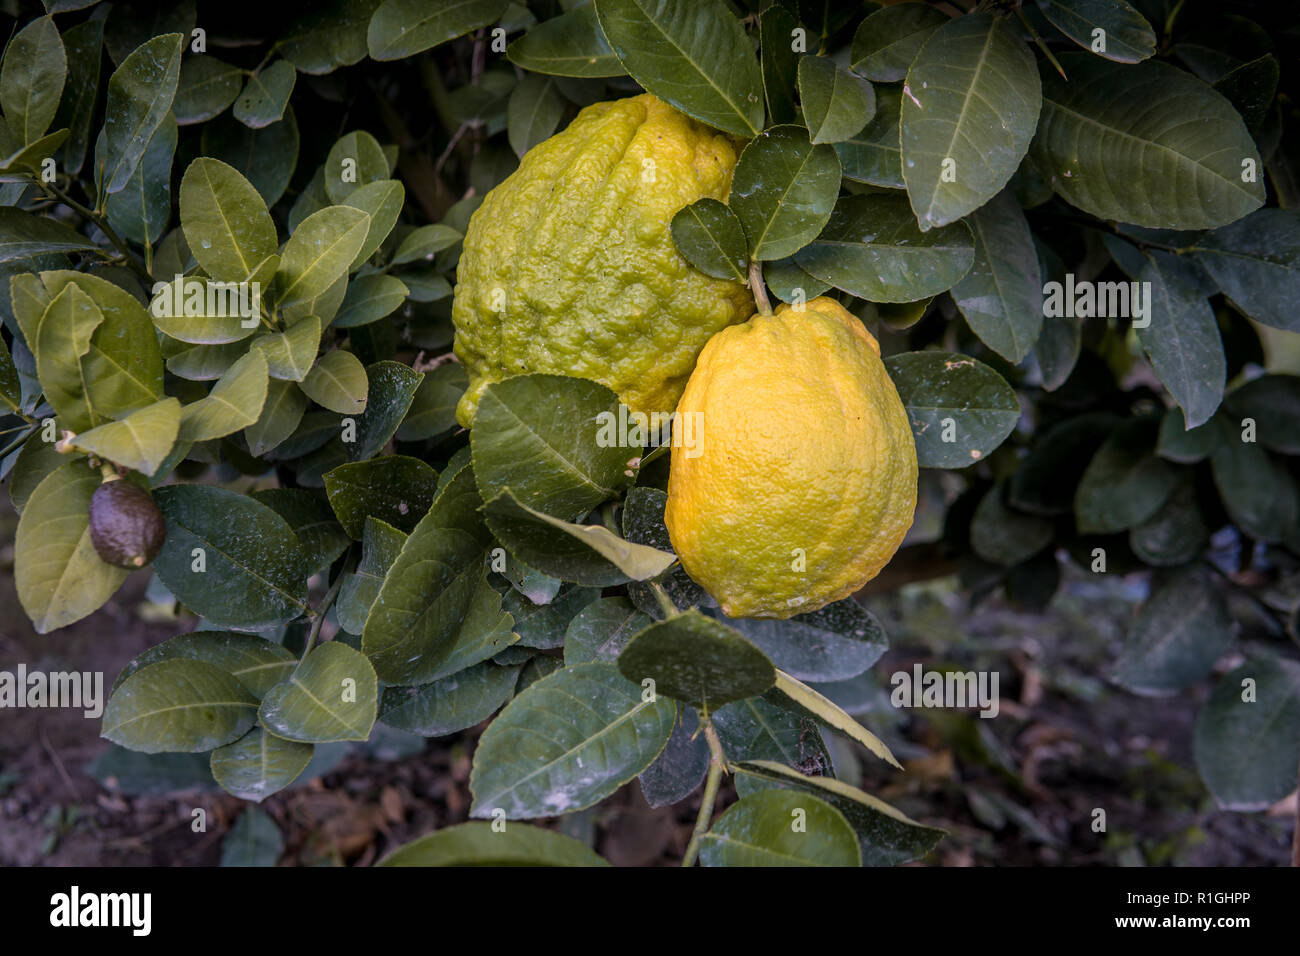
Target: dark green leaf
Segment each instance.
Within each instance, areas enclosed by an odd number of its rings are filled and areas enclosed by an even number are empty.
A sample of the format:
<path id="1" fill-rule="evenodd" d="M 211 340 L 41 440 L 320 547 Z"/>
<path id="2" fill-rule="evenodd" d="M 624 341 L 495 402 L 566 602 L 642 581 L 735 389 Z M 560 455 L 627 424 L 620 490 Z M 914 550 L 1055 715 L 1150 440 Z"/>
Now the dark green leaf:
<path id="1" fill-rule="evenodd" d="M 805 119 L 813 144 L 842 142 L 860 131 L 874 116 L 876 106 L 874 91 L 869 81 L 837 65 L 829 57 L 805 56 L 799 59 L 798 74 L 799 91 Z"/>
<path id="2" fill-rule="evenodd" d="M 1200 773 L 1221 808 L 1240 811 L 1262 811 L 1295 789 L 1295 768 L 1300 757 L 1300 665 L 1291 660 L 1260 658 L 1251 660 L 1223 677 L 1198 715 L 1195 730 L 1195 758 Z"/>
<path id="3" fill-rule="evenodd" d="M 909 68 L 901 106 L 900 135 L 903 173 L 912 207 L 922 230 L 950 224 L 983 205 L 1006 185 L 1030 147 L 1041 105 L 1041 90 L 1033 56 L 1007 20 L 983 12 L 951 19 L 927 38 Z"/>
<path id="4" fill-rule="evenodd" d="M 143 245 L 155 246 L 167 229 L 171 208 L 171 172 L 178 135 L 176 120 L 169 113 L 155 131 L 137 167 L 123 189 L 107 198 L 105 208 L 110 224 L 122 235 Z"/>
<path id="5" fill-rule="evenodd" d="M 437 472 L 424 462 L 407 456 L 395 455 L 340 465 L 325 474 L 324 481 L 330 504 L 348 534 L 355 539 L 361 538 L 366 518 L 373 516 L 403 531 L 413 530 L 430 507 L 437 484 Z"/>
<path id="6" fill-rule="evenodd" d="M 763 126 L 763 92 L 761 72 L 751 44 L 739 20 L 720 0 L 599 0 L 594 4 L 601 29 L 625 70 L 648 91 L 702 122 L 735 135 L 750 137 L 757 135 Z"/>
<path id="7" fill-rule="evenodd" d="M 919 464 L 923 467 L 962 468 L 985 457 L 1000 445 L 1016 426 L 1021 412 L 1016 394 L 1003 378 L 987 366 L 970 357 L 954 353 L 927 351 L 889 356 L 884 362 L 908 414 L 915 440 Z"/>
<path id="8" fill-rule="evenodd" d="M 901 164 L 899 140 L 899 121 L 902 92 L 897 86 L 881 86 L 876 88 L 876 111 L 873 119 L 863 130 L 834 146 L 841 163 L 844 179 L 885 187 L 904 188 Z"/>
<path id="9" fill-rule="evenodd" d="M 497 20 L 505 9 L 506 0 L 453 0 L 447 3 L 430 4 L 421 0 L 385 0 L 374 13 L 367 30 L 367 43 L 371 58 L 382 61 L 402 59 L 464 35 Z"/>
<path id="10" fill-rule="evenodd" d="M 445 363 L 424 374 L 412 400 L 411 405 L 396 434 L 400 441 L 418 441 L 434 437 L 456 427 L 455 409 L 468 384 L 468 377 L 463 366 L 458 363 Z"/>
<path id="11" fill-rule="evenodd" d="M 470 814 L 486 818 L 501 810 L 507 819 L 552 816 L 579 810 L 599 802 L 647 768 L 665 747 L 675 722 L 676 706 L 664 696 L 644 696 L 640 687 L 625 680 L 611 663 L 590 663 L 565 668 L 538 681 L 509 703 L 484 733 L 475 752 L 470 784 L 474 799 Z"/>
<path id="12" fill-rule="evenodd" d="M 563 641 L 565 665 L 571 665 L 596 661 L 615 661 L 630 639 L 652 623 L 652 619 L 639 611 L 626 598 L 614 597 L 596 600 L 589 604 L 569 622 Z"/>
<path id="13" fill-rule="evenodd" d="M 1000 483 L 988 490 L 977 507 L 970 526 L 970 541 L 972 550 L 981 558 L 992 563 L 1009 567 L 1024 562 L 1051 544 L 1054 538 L 1054 525 L 1046 519 L 1017 512 L 1007 506 L 1004 499 L 1004 486 Z"/>
<path id="14" fill-rule="evenodd" d="M 861 857 L 857 837 L 842 813 L 821 799 L 810 794 L 781 790 L 763 790 L 745 797 L 727 809 L 704 836 L 700 849 L 700 864 L 707 866 L 861 866 Z"/>
<path id="15" fill-rule="evenodd" d="M 519 673 L 519 667 L 502 667 L 490 662 L 483 662 L 453 675 L 419 687 L 387 687 L 384 691 L 378 719 L 389 726 L 428 737 L 446 736 L 476 725 L 487 719 L 512 696 Z"/>
<path id="16" fill-rule="evenodd" d="M 780 4 L 772 4 L 760 14 L 759 23 L 761 69 L 770 122 L 778 124 L 794 122 L 796 116 L 794 94 L 797 77 L 797 57 L 792 47 L 798 27 L 796 18 Z"/>
<path id="17" fill-rule="evenodd" d="M 168 521 L 167 537 L 154 565 L 160 581 L 181 601 L 215 625 L 252 631 L 290 621 L 307 610 L 307 559 L 291 527 L 271 509 L 249 497 L 225 489 L 204 485 L 175 485 L 156 489 L 154 498 Z"/>
<path id="18" fill-rule="evenodd" d="M 1150 419 L 1129 420 L 1114 430 L 1097 451 L 1084 471 L 1075 494 L 1075 513 L 1078 530 L 1084 534 L 1105 534 L 1125 531 L 1151 517 L 1170 496 L 1178 476 L 1169 464 L 1155 455 L 1156 424 Z"/>
<path id="19" fill-rule="evenodd" d="M 538 24 L 508 47 L 507 56 L 512 62 L 533 73 L 573 77 L 595 77 L 620 76 L 625 72 L 599 27 L 593 7 L 585 6 L 548 19 Z"/>
<path id="20" fill-rule="evenodd" d="M 313 745 L 287 740 L 276 736 L 259 727 L 255 727 L 238 740 L 213 750 L 210 759 L 210 766 L 213 777 L 227 792 L 241 799 L 258 802 L 292 784 L 306 768 L 314 753 Z"/>
<path id="21" fill-rule="evenodd" d="M 1192 245 L 1194 258 L 1208 271 L 1225 294 L 1249 316 L 1269 326 L 1289 331 L 1300 331 L 1300 323 L 1294 305 L 1300 295 L 1300 214 L 1295 210 L 1268 208 L 1259 210 L 1237 221 L 1207 234 Z"/>
<path id="22" fill-rule="evenodd" d="M 9 132 L 20 147 L 30 144 L 43 137 L 55 117 L 68 73 L 68 64 L 63 42 L 52 18 L 45 16 L 31 21 L 10 40 L 0 70 L 0 103 Z"/>
<path id="23" fill-rule="evenodd" d="M 181 64 L 177 91 L 172 107 L 177 121 L 181 126 L 205 122 L 220 114 L 235 101 L 241 90 L 245 71 L 210 55 L 204 54 L 186 57 Z"/>
<path id="24" fill-rule="evenodd" d="M 282 120 L 296 81 L 296 71 L 291 63 L 286 60 L 277 60 L 264 69 L 249 76 L 242 93 L 234 103 L 233 116 L 251 129 L 259 129 Z"/>
<path id="25" fill-rule="evenodd" d="M 1151 26 L 1142 14 L 1125 0 L 1038 0 L 1039 7 L 1049 21 L 1079 45 L 1107 59 L 1124 63 L 1136 63 L 1149 57 L 1155 52 L 1156 36 Z"/>
<path id="26" fill-rule="evenodd" d="M 376 718 L 378 693 L 375 671 L 363 654 L 336 640 L 315 647 L 287 679 L 267 691 L 258 710 L 258 721 L 278 737 L 310 743 L 368 739 Z"/>
<path id="27" fill-rule="evenodd" d="M 514 826 L 499 831 L 495 824 L 471 822 L 442 829 L 402 846 L 379 862 L 378 866 L 603 866 L 607 863 L 579 841 L 554 831 L 525 825 Z"/>
<path id="28" fill-rule="evenodd" d="M 170 112 L 178 84 L 183 38 L 180 34 L 172 33 L 154 37 L 138 47 L 124 60 L 109 79 L 104 125 L 96 146 L 96 160 L 103 173 L 96 178 L 103 184 L 103 191 L 110 195 L 124 188 L 141 160 L 155 131 Z"/>
<path id="29" fill-rule="evenodd" d="M 387 445 L 408 413 L 424 375 L 399 362 L 382 361 L 367 367 L 366 374 L 369 385 L 365 412 L 356 419 L 355 441 L 348 444 L 349 455 L 355 460 L 360 461 L 373 457 Z"/>
<path id="30" fill-rule="evenodd" d="M 1152 592 L 1132 626 L 1124 652 L 1114 666 L 1114 680 L 1130 691 L 1149 694 L 1170 694 L 1187 687 L 1209 674 L 1215 663 L 1233 644 L 1233 628 L 1225 599 L 1208 572 L 1195 566 L 1174 572 Z"/>
<path id="31" fill-rule="evenodd" d="M 66 173 L 75 174 L 81 171 L 90 138 L 91 122 L 99 91 L 102 57 L 103 19 L 91 18 L 64 30 L 63 41 L 67 54 L 68 74 L 60 107 L 55 119 L 55 128 L 70 128 L 70 135 L 63 148 L 62 168 Z"/>
<path id="32" fill-rule="evenodd" d="M 672 218 L 671 231 L 677 250 L 691 265 L 710 276 L 740 282 L 747 282 L 748 263 L 745 232 L 739 220 L 727 205 L 717 200 L 706 197 L 684 207 Z"/>
<path id="33" fill-rule="evenodd" d="M 257 701 L 233 676 L 212 664 L 198 660 L 175 658 L 148 665 L 128 677 L 110 697 L 103 715 L 101 736 L 130 749 L 148 753 L 208 751 L 236 740 L 252 727 L 256 719 Z"/>
<path id="34" fill-rule="evenodd" d="M 853 70 L 873 81 L 893 83 L 905 79 L 910 65 L 926 39 L 939 27 L 947 23 L 949 19 L 942 11 L 923 3 L 899 3 L 877 10 L 860 23 L 853 38 L 850 64 Z"/>
<path id="35" fill-rule="evenodd" d="M 797 126 L 779 126 L 764 131 L 743 150 L 734 172 L 729 203 L 744 228 L 752 258 L 762 261 L 777 259 L 793 254 L 805 246 L 823 229 L 831 215 L 839 190 L 841 171 L 833 148 L 825 144 L 813 145 L 806 130 Z"/>

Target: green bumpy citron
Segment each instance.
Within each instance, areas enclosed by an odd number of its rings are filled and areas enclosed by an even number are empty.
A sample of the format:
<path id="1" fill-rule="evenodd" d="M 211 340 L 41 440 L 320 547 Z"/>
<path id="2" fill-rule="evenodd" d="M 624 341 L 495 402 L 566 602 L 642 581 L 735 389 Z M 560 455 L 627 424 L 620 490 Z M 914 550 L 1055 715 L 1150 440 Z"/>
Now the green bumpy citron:
<path id="1" fill-rule="evenodd" d="M 454 350 L 469 375 L 469 387 L 456 409 L 459 422 L 470 425 L 484 389 L 493 382 L 525 373 L 558 373 L 607 384 L 634 412 L 672 412 L 702 348 L 714 333 L 751 315 L 754 303 L 744 285 L 707 276 L 691 267 L 676 250 L 670 231 L 671 218 L 683 207 L 704 197 L 726 200 L 737 155 L 732 139 L 697 123 L 649 94 L 586 106 L 565 130 L 526 152 L 517 170 L 488 194 L 470 220 L 459 262 L 452 315 L 456 330 Z"/>
<path id="2" fill-rule="evenodd" d="M 695 441 L 673 444 L 665 520 L 673 546 L 685 570 L 733 617 L 787 618 L 847 597 L 879 573 L 897 550 L 912 523 L 916 503 L 918 462 L 907 413 L 880 357 L 878 345 L 859 320 L 832 299 L 818 297 L 800 311 L 782 305 L 773 316 L 756 315 L 746 323 L 721 330 L 704 348 L 679 404 L 677 425 Z"/>

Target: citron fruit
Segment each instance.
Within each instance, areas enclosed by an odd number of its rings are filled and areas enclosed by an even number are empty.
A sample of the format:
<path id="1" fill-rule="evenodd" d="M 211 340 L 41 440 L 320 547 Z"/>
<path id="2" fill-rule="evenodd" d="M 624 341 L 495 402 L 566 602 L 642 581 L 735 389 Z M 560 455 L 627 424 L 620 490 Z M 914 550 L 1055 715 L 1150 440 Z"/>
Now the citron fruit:
<path id="1" fill-rule="evenodd" d="M 878 573 L 896 552 L 913 520 L 919 467 L 907 414 L 879 356 L 879 346 L 859 320 L 830 298 L 817 298 L 798 312 L 787 306 L 718 332 L 704 348 L 679 404 L 676 427 L 694 426 L 694 443 L 673 441 L 666 516 L 671 542 L 686 571 L 733 617 L 785 618 L 814 610 L 853 593 Z"/>
<path id="2" fill-rule="evenodd" d="M 721 328 L 746 319 L 754 310 L 745 285 L 710 277 L 692 268 L 676 250 L 670 231 L 671 218 L 683 207 L 704 197 L 726 200 L 737 155 L 732 139 L 700 124 L 649 94 L 587 106 L 566 129 L 526 152 L 517 170 L 488 194 L 469 222 L 458 269 L 452 316 L 456 330 L 454 350 L 469 375 L 469 386 L 456 411 L 459 422 L 469 426 L 486 385 L 519 373 L 552 373 L 590 379 L 608 385 L 633 412 L 672 412 L 703 345 Z"/>

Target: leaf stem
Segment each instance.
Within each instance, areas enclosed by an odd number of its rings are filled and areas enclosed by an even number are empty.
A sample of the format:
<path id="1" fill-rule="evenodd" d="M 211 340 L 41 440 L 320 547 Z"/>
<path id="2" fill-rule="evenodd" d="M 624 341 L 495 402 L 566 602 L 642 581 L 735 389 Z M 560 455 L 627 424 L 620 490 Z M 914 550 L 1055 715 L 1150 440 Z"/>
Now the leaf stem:
<path id="1" fill-rule="evenodd" d="M 1019 6 L 1016 6 L 1016 14 L 1036 44 L 1060 75 L 1068 82 L 1068 78 L 1062 66 L 1048 48 L 1042 38 Z"/>
<path id="2" fill-rule="evenodd" d="M 17 448 L 25 443 L 35 432 L 39 426 L 37 422 L 25 427 L 22 434 L 11 442 L 0 451 L 0 458 L 5 457 Z"/>
<path id="3" fill-rule="evenodd" d="M 711 759 L 702 800 L 694 829 L 682 862 L 683 867 L 691 867 L 697 860 L 703 835 L 707 832 L 711 821 L 722 775 L 727 766 L 726 758 L 711 720 L 706 713 L 701 716 L 702 725 L 711 754 Z"/>
<path id="4" fill-rule="evenodd" d="M 675 617 L 679 612 L 679 610 L 663 588 L 657 581 L 650 581 L 650 588 L 666 618 L 667 617 Z"/>
<path id="5" fill-rule="evenodd" d="M 765 316 L 769 316 L 773 314 L 763 279 L 760 262 L 751 259 L 748 270 L 750 287 L 759 313 Z"/>
<path id="6" fill-rule="evenodd" d="M 107 217 L 81 204 L 53 183 L 46 183 L 38 179 L 33 179 L 34 184 L 49 196 L 56 199 L 96 225 L 100 229 L 122 256 L 127 266 L 133 270 L 148 286 L 153 280 L 151 275 L 135 258 L 131 253 L 130 247 L 120 237 L 107 221 Z"/>
<path id="7" fill-rule="evenodd" d="M 339 594 L 343 582 L 350 570 L 350 560 L 340 571 L 321 603 L 314 612 L 315 616 L 303 650 L 303 659 L 311 651 L 319 635 L 328 612 Z"/>

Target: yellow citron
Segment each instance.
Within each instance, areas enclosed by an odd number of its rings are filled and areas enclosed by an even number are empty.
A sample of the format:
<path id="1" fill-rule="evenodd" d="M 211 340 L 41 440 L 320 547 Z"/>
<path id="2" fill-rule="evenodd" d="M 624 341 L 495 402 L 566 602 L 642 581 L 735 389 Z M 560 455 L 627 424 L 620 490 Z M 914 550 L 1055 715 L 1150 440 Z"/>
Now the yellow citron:
<path id="1" fill-rule="evenodd" d="M 666 518 L 672 544 L 686 571 L 733 617 L 784 618 L 814 610 L 851 594 L 879 573 L 897 550 L 912 522 L 916 503 L 918 464 L 908 416 L 879 356 L 879 346 L 859 320 L 830 298 L 817 298 L 799 312 L 783 304 L 772 317 L 759 315 L 716 334 L 705 347 L 677 408 L 680 424 L 690 415 L 697 430 L 695 448 L 675 444 L 672 451 Z"/>
<path id="2" fill-rule="evenodd" d="M 673 215 L 700 198 L 727 199 L 737 154 L 732 139 L 700 124 L 648 94 L 585 107 L 567 128 L 526 153 L 516 171 L 490 192 L 470 220 L 458 266 L 452 317 L 456 330 L 454 350 L 469 375 L 469 386 L 456 411 L 459 422 L 470 425 L 484 389 L 492 382 L 524 373 L 551 373 L 590 379 L 608 385 L 634 412 L 672 412 L 702 347 L 715 332 L 750 315 L 753 301 L 743 283 L 715 279 L 692 268 L 677 251 L 669 230 Z"/>

